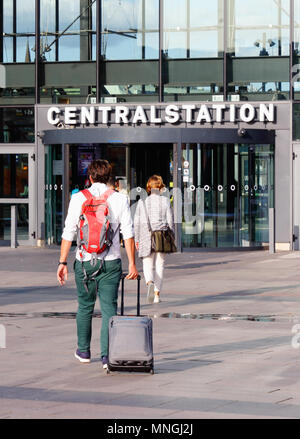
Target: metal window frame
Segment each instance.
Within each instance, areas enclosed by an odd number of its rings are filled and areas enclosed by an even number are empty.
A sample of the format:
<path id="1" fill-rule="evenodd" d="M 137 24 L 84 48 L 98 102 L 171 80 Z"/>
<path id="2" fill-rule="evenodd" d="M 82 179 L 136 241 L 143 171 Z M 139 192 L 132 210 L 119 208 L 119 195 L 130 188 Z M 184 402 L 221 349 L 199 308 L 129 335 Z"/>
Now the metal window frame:
<path id="1" fill-rule="evenodd" d="M 40 21 L 41 17 L 40 0 L 35 0 L 35 45 L 36 49 L 35 64 L 35 103 L 40 104 L 40 88 L 42 71 L 41 70 L 42 63 L 40 57 Z M 96 59 L 96 92 L 97 104 L 101 99 L 101 64 L 104 63 L 101 52 L 101 18 L 102 0 L 96 0 L 96 44 L 97 48 Z M 159 47 L 158 98 L 159 102 L 164 102 L 163 79 L 164 75 L 163 32 L 163 23 L 164 1 L 159 0 Z M 224 18 L 223 41 L 224 48 L 223 53 L 223 100 L 227 101 L 227 79 L 228 33 L 228 0 L 223 0 L 223 14 Z M 290 43 L 289 66 L 290 100 L 294 102 L 293 75 L 294 49 L 294 21 L 295 15 L 294 0 L 290 0 Z M 17 29 L 17 1 L 13 0 L 13 32 L 16 33 Z M 57 33 L 59 27 L 59 0 L 55 0 L 55 28 Z M 3 32 L 0 32 L 1 45 L 0 54 L 0 62 L 3 61 Z M 13 62 L 16 62 L 16 35 L 13 38 Z M 57 41 L 55 44 L 55 57 L 57 62 L 59 57 L 59 46 Z M 3 14 L 1 14 L 2 18 L 0 27 L 3 31 Z M 2 7 L 3 9 L 3 2 L 1 2 Z"/>
<path id="2" fill-rule="evenodd" d="M 0 204 L 18 205 L 19 204 L 28 204 L 28 219 L 29 223 L 28 228 L 28 240 L 17 240 L 17 245 L 35 245 L 36 241 L 36 183 L 35 160 L 35 149 L 34 144 L 8 144 L 0 144 L 0 154 L 6 155 L 13 154 L 28 154 L 28 184 L 29 194 L 27 198 L 0 198 Z M 1 241 L 1 245 L 9 243 L 6 240 Z"/>

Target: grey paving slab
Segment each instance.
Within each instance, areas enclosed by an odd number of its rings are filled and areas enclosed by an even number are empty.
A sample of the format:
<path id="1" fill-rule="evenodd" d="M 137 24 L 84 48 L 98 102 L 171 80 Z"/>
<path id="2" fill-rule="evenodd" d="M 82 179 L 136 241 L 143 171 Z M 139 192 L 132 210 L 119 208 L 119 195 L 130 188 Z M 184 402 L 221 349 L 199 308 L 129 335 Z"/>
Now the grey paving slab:
<path id="1" fill-rule="evenodd" d="M 300 253 L 278 253 L 271 255 L 265 251 L 235 252 L 186 252 L 168 257 L 161 303 L 157 305 L 145 304 L 146 288 L 142 282 L 142 313 L 152 316 L 154 329 L 155 375 L 114 373 L 107 376 L 101 368 L 99 337 L 102 322 L 98 303 L 95 309 L 97 313 L 93 321 L 92 362 L 88 365 L 79 364 L 73 356 L 76 345 L 76 289 L 72 270 L 66 287 L 58 287 L 55 275 L 59 249 L 0 248 L 0 322 L 6 330 L 6 348 L 0 348 L 0 418 L 67 418 L 136 419 L 271 418 L 300 418 L 300 350 L 293 347 L 291 340 L 300 345 L 300 328 L 295 326 L 300 323 Z M 135 282 L 126 282 L 126 313 L 133 313 L 135 309 Z M 126 271 L 126 259 L 123 254 L 123 266 Z"/>

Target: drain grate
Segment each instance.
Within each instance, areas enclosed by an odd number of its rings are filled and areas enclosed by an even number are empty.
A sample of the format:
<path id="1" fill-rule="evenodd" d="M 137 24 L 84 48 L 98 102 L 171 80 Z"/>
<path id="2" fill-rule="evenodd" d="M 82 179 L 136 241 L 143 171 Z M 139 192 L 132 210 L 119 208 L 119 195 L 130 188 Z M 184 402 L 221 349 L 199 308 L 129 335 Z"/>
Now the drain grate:
<path id="1" fill-rule="evenodd" d="M 170 318 L 193 319 L 199 319 L 222 320 L 244 320 L 249 321 L 270 322 L 274 322 L 279 317 L 274 315 L 252 315 L 230 314 L 226 314 L 204 313 L 200 314 L 190 313 L 179 313 L 172 312 L 168 313 L 164 313 L 156 317 L 166 318 Z"/>
<path id="2" fill-rule="evenodd" d="M 77 313 L 75 312 L 33 312 L 31 313 L 0 313 L 0 318 L 9 317 L 18 317 L 37 318 L 56 318 L 71 319 L 75 319 Z M 100 312 L 95 312 L 93 315 L 94 317 L 99 318 L 102 316 Z"/>
<path id="3" fill-rule="evenodd" d="M 273 322 L 281 320 L 294 320 L 296 316 L 280 316 L 272 315 L 232 314 L 203 313 L 187 313 L 167 312 L 169 313 L 157 314 L 148 314 L 149 317 L 157 318 L 180 319 L 192 319 L 197 320 L 208 319 L 212 320 L 235 321 L 240 320 L 258 322 Z M 51 318 L 74 319 L 76 318 L 76 312 L 33 312 L 31 313 L 0 313 L 0 318 L 14 317 L 35 318 Z M 97 318 L 101 318 L 102 316 L 101 312 L 94 312 L 93 317 Z"/>

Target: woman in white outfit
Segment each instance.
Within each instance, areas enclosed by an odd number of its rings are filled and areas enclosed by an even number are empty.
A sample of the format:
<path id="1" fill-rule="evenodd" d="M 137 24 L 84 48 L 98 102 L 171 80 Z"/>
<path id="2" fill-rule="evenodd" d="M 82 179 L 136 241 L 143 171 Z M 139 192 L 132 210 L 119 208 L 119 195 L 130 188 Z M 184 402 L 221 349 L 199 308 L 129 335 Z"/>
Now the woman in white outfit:
<path id="1" fill-rule="evenodd" d="M 160 303 L 160 293 L 162 288 L 165 257 L 166 253 L 154 252 L 151 251 L 151 231 L 159 230 L 163 230 L 169 227 L 174 233 L 174 221 L 169 198 L 163 195 L 163 191 L 165 186 L 161 177 L 154 174 L 147 182 L 146 190 L 149 195 L 145 201 L 141 200 L 138 202 L 134 219 L 135 241 L 139 256 L 143 261 L 143 270 L 146 283 L 148 288 L 147 295 L 147 299 L 148 303 Z"/>

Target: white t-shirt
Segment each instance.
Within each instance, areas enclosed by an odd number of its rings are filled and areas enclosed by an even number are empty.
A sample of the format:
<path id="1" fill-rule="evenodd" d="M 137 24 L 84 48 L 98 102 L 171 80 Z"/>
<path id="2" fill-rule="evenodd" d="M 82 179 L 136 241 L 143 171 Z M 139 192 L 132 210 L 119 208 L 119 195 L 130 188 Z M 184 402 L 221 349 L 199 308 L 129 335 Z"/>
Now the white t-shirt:
<path id="1" fill-rule="evenodd" d="M 124 240 L 131 238 L 134 236 L 132 219 L 128 199 L 125 195 L 115 192 L 108 198 L 107 202 L 109 206 L 111 218 L 110 222 L 114 231 L 116 230 L 119 225 Z M 62 234 L 62 238 L 68 241 L 73 241 L 76 236 L 78 222 L 81 212 L 82 204 L 86 201 L 86 197 L 80 192 L 79 192 L 72 195 L 69 206 L 64 229 Z M 113 260 L 121 258 L 119 233 L 117 232 L 114 237 L 112 246 L 104 260 Z M 100 197 L 108 188 L 104 183 L 93 183 L 89 190 L 93 196 Z M 83 250 L 83 260 L 88 262 L 91 258 L 91 255 Z M 76 258 L 80 260 L 79 248 L 76 252 Z M 103 258 L 103 254 L 99 254 L 97 258 Z"/>

